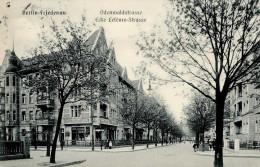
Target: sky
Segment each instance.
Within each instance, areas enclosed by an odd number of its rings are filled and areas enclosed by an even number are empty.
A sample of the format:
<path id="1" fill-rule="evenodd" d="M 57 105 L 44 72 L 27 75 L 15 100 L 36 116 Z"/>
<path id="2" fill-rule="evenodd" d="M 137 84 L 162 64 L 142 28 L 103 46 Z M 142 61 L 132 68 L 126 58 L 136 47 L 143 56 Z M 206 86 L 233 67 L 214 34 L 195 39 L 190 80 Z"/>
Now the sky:
<path id="1" fill-rule="evenodd" d="M 29 56 L 26 51 L 31 48 L 35 47 L 39 44 L 37 35 L 41 30 L 41 25 L 47 25 L 51 18 L 56 21 L 60 21 L 69 17 L 73 21 L 77 22 L 81 19 L 81 15 L 85 12 L 89 23 L 94 23 L 97 30 L 100 26 L 104 27 L 106 37 L 108 44 L 113 42 L 116 54 L 116 59 L 122 66 L 127 68 L 129 79 L 136 79 L 133 71 L 143 59 L 141 56 L 136 54 L 138 52 L 138 48 L 135 43 L 138 38 L 141 31 L 144 31 L 148 33 L 152 31 L 154 25 L 160 26 L 163 32 L 168 32 L 163 22 L 166 18 L 167 11 L 166 7 L 168 3 L 164 0 L 110 0 L 54 0 L 25 0 L 21 1 L 17 0 L 1 0 L 0 3 L 0 63 L 2 62 L 6 49 L 12 50 L 13 46 L 17 56 L 20 58 Z M 163 85 L 152 84 L 153 91 L 161 95 L 165 102 L 169 107 L 171 112 L 173 113 L 177 121 L 180 121 L 182 116 L 182 106 L 188 102 L 184 92 L 185 87 L 181 87 L 173 84 Z M 104 15 L 105 11 L 121 11 L 134 11 L 140 13 L 137 15 Z M 146 20 L 145 22 L 136 23 L 130 22 L 111 22 L 112 19 L 121 18 L 127 18 L 130 17 Z M 36 15 L 31 13 L 43 11 L 47 11 L 64 11 L 66 15 L 48 15 L 40 14 Z M 144 89 L 148 88 L 147 83 L 144 83 Z M 23 13 L 23 12 L 26 7 L 27 14 Z"/>

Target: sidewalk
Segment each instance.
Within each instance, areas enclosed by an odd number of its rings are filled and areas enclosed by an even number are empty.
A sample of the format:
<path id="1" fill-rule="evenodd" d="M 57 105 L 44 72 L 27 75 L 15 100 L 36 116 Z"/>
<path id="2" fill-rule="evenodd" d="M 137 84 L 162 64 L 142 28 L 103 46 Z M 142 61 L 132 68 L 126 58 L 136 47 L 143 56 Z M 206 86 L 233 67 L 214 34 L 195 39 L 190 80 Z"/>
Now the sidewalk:
<path id="1" fill-rule="evenodd" d="M 260 158 L 260 150 L 239 150 L 239 152 L 234 152 L 233 150 L 227 149 L 223 149 L 223 157 L 234 157 L 251 158 Z M 197 151 L 196 154 L 203 156 L 214 156 L 215 154 L 215 152 L 213 151 L 208 151 L 200 152 L 202 151 Z"/>
<path id="2" fill-rule="evenodd" d="M 31 158 L 29 159 L 25 159 L 6 161 L 1 161 L 1 163 L 0 167 L 6 167 L 4 166 L 10 167 L 23 166 L 32 167 L 30 166 L 41 167 L 41 166 L 48 167 L 59 167 L 73 165 L 82 163 L 86 161 L 87 160 L 82 157 L 76 156 L 79 155 L 74 153 L 76 152 L 86 152 L 101 153 L 101 148 L 96 146 L 94 151 L 91 150 L 91 147 L 65 147 L 62 151 L 60 147 L 57 147 L 56 154 L 56 162 L 55 164 L 49 163 L 49 157 L 46 157 L 46 146 L 38 146 L 36 151 L 33 146 L 30 149 Z M 131 146 L 124 147 L 120 147 L 109 149 L 102 149 L 103 154 L 104 153 L 113 153 L 128 152 L 132 152 L 144 150 L 147 150 L 146 145 L 137 145 L 133 151 Z M 161 146 L 161 144 L 158 144 L 156 148 L 153 143 L 151 146 L 150 144 L 148 149 L 161 148 L 174 145 L 175 144 L 170 144 Z"/>
<path id="3" fill-rule="evenodd" d="M 104 147 L 103 146 L 102 151 L 100 147 L 95 147 L 94 152 L 127 152 L 131 152 L 135 151 L 146 150 L 146 145 L 136 145 L 133 151 L 132 146 L 118 147 L 112 147 L 112 149 L 104 149 Z M 63 151 L 77 151 L 88 152 L 92 152 L 92 151 L 91 147 L 84 147 L 68 146 L 70 147 L 65 146 L 63 149 Z M 33 149 L 35 148 L 31 146 L 30 150 L 32 151 L 46 151 L 46 146 L 39 146 L 38 145 L 37 150 Z M 160 144 L 156 145 L 158 146 L 156 148 L 155 145 L 154 144 L 150 144 L 148 149 L 158 148 L 158 147 L 162 147 L 172 145 L 174 144 L 167 144 L 169 145 L 164 144 L 163 146 Z M 62 151 L 60 147 L 57 147 L 56 151 Z"/>

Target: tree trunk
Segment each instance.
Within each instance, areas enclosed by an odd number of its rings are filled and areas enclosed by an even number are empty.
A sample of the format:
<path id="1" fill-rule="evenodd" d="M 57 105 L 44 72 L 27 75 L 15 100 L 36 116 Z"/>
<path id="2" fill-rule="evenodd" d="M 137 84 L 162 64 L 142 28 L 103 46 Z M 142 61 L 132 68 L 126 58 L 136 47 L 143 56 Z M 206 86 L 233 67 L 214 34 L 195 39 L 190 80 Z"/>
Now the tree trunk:
<path id="1" fill-rule="evenodd" d="M 214 167 L 223 167 L 223 151 L 222 147 L 223 139 L 223 122 L 224 112 L 225 96 L 219 92 L 217 92 L 216 95 L 216 145 L 215 154 Z"/>
<path id="2" fill-rule="evenodd" d="M 161 130 L 161 134 L 162 138 L 161 141 L 161 145 L 163 145 L 163 139 L 164 141 L 163 134 L 163 130 Z"/>
<path id="3" fill-rule="evenodd" d="M 135 125 L 133 125 L 132 130 L 132 150 L 134 150 L 135 142 Z"/>
<path id="4" fill-rule="evenodd" d="M 63 113 L 63 111 L 65 103 L 61 103 L 60 109 L 59 110 L 57 123 L 56 128 L 55 134 L 54 138 L 51 152 L 50 163 L 55 163 L 55 158 L 57 143 L 58 138 L 60 129 L 61 122 Z"/>
<path id="5" fill-rule="evenodd" d="M 201 136 L 202 140 L 201 138 L 202 144 L 202 151 L 205 151 L 205 146 L 204 133 L 204 128 L 201 133 Z"/>
<path id="6" fill-rule="evenodd" d="M 46 156 L 48 156 L 49 158 L 50 154 L 50 135 L 49 128 L 48 126 L 47 139 L 47 145 Z"/>
<path id="7" fill-rule="evenodd" d="M 168 143 L 168 137 L 169 133 L 167 131 L 166 136 L 166 146 Z"/>
<path id="8" fill-rule="evenodd" d="M 195 143 L 199 143 L 199 132 L 196 132 L 196 136 Z"/>
<path id="9" fill-rule="evenodd" d="M 47 138 L 47 145 L 46 156 L 48 156 L 49 158 L 50 154 L 50 124 L 49 126 L 50 120 L 50 112 L 48 109 L 48 125 Z"/>
<path id="10" fill-rule="evenodd" d="M 157 146 L 157 129 L 155 129 L 155 146 Z"/>
<path id="11" fill-rule="evenodd" d="M 149 142 L 150 130 L 150 126 L 148 126 L 148 130 L 147 139 L 147 149 L 149 146 Z"/>

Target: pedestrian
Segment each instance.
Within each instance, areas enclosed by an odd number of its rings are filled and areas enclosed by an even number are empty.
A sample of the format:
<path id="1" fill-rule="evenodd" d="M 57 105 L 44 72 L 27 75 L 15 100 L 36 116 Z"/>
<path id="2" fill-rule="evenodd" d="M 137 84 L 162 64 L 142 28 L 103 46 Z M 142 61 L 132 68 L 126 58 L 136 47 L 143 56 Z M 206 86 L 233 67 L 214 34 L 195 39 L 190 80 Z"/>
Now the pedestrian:
<path id="1" fill-rule="evenodd" d="M 216 144 L 215 137 L 212 142 L 213 151 L 215 151 L 216 147 Z"/>
<path id="2" fill-rule="evenodd" d="M 112 141 L 109 141 L 109 149 L 112 149 Z"/>
<path id="3" fill-rule="evenodd" d="M 198 151 L 199 144 L 197 143 L 195 143 L 193 144 L 194 152 Z"/>

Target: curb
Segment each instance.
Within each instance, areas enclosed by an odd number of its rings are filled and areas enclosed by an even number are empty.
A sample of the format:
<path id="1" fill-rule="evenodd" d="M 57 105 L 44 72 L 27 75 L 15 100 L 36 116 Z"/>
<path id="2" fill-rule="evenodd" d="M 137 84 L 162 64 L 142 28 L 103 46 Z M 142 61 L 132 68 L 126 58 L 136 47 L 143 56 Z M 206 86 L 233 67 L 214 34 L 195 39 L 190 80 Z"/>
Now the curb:
<path id="1" fill-rule="evenodd" d="M 76 161 L 64 163 L 58 164 L 51 164 L 49 163 L 41 165 L 37 164 L 37 166 L 41 166 L 54 167 L 61 167 L 73 165 L 82 163 L 86 161 L 87 160 L 79 160 L 81 161 Z"/>
<path id="2" fill-rule="evenodd" d="M 237 154 L 233 154 L 229 153 L 231 154 L 223 154 L 223 157 L 232 157 L 247 158 L 260 158 L 260 155 L 247 155 L 239 154 L 241 155 Z M 214 156 L 214 154 L 200 153 L 196 152 L 197 155 L 204 156 Z"/>

